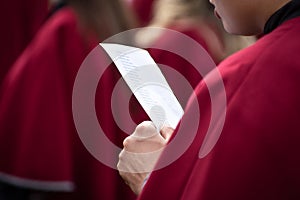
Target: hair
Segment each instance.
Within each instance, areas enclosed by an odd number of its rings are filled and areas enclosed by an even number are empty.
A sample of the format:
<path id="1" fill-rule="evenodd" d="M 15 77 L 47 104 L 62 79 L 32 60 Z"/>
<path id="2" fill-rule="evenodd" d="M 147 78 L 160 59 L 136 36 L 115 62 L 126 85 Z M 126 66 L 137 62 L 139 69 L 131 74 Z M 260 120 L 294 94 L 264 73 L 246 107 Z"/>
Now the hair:
<path id="1" fill-rule="evenodd" d="M 81 24 L 91 30 L 92 29 L 100 39 L 104 39 L 112 35 L 129 29 L 135 26 L 130 17 L 126 13 L 126 9 L 124 4 L 119 0 L 66 0 L 69 5 L 73 7 L 79 16 L 80 21 L 81 19 Z"/>
<path id="2" fill-rule="evenodd" d="M 208 15 L 208 3 L 205 2 L 207 1 L 199 0 L 158 0 L 154 3 L 153 16 L 154 16 L 151 22 L 151 24 L 160 25 L 164 26 L 164 25 L 172 23 L 174 21 L 186 18 L 204 17 L 204 16 Z"/>

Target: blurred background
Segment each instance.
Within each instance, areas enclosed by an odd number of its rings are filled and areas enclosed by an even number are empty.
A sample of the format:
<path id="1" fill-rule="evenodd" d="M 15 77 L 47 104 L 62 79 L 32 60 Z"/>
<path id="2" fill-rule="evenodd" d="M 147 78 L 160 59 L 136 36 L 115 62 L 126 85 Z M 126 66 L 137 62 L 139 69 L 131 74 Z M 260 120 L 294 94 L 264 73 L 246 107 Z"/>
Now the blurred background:
<path id="1" fill-rule="evenodd" d="M 198 42 L 209 54 L 217 65 L 233 53 L 254 43 L 257 38 L 228 35 L 224 30 L 220 22 L 214 15 L 212 6 L 205 0 L 45 0 L 16 0 L 3 3 L 0 14 L 0 23 L 2 27 L 0 34 L 1 45 L 0 60 L 0 200 L 42 200 L 47 199 L 64 200 L 89 199 L 87 200 L 112 199 L 130 200 L 137 198 L 120 177 L 117 171 L 99 162 L 86 150 L 78 135 L 74 124 L 72 112 L 72 94 L 74 82 L 79 69 L 86 56 L 102 41 L 118 33 L 135 28 L 150 27 L 157 27 L 170 29 L 184 34 Z M 121 77 L 113 63 L 105 72 L 99 83 L 95 97 L 98 120 L 107 136 L 113 143 L 121 148 L 123 139 L 129 134 L 121 130 L 114 121 L 111 109 L 111 95 L 116 84 Z M 149 48 L 147 49 L 157 63 L 167 65 L 181 73 L 190 83 L 194 89 L 203 77 L 194 71 L 193 66 L 184 59 L 167 51 Z M 152 35 L 141 29 L 134 39 L 136 44 L 144 45 L 159 44 L 166 47 L 171 44 L 181 47 L 181 42 L 169 36 L 167 32 L 162 31 Z M 128 107 L 133 119 L 136 123 L 149 119 L 133 96 Z M 107 58 L 106 52 L 99 52 L 99 57 L 96 62 L 100 67 Z M 131 93 L 124 83 L 124 89 L 120 95 L 120 109 L 127 109 L 122 102 L 122 95 Z M 185 101 L 180 103 L 185 104 L 189 96 L 178 87 L 175 92 L 186 96 Z M 197 52 L 187 49 L 191 56 L 197 57 Z M 114 152 L 104 152 L 108 155 L 118 157 Z M 135 127 L 128 127 L 133 131 Z"/>

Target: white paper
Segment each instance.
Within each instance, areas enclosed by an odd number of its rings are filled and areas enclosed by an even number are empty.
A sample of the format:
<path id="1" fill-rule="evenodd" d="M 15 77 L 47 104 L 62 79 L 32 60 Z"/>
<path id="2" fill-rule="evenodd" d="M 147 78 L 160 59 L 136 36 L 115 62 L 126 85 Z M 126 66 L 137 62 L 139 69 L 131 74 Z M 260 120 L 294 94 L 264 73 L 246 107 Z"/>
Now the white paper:
<path id="1" fill-rule="evenodd" d="M 183 110 L 180 104 L 171 89 L 165 78 L 157 65 L 150 55 L 146 50 L 134 47 L 110 43 L 100 43 L 100 44 L 112 59 L 127 84 L 143 108 L 158 130 L 164 125 L 167 125 L 175 129 L 183 114 Z"/>

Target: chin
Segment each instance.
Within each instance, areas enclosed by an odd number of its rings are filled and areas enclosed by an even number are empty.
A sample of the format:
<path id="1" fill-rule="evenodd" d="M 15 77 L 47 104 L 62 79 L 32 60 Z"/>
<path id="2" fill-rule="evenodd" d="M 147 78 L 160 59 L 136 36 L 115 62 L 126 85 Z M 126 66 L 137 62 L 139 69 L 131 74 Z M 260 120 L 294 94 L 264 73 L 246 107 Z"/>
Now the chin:
<path id="1" fill-rule="evenodd" d="M 257 35 L 261 33 L 262 32 L 258 30 L 248 29 L 235 29 L 228 27 L 224 26 L 225 31 L 229 33 L 230 34 L 235 35 L 250 36 Z"/>
<path id="2" fill-rule="evenodd" d="M 243 34 L 239 31 L 235 29 L 232 29 L 232 28 L 225 25 L 224 24 L 224 28 L 227 33 L 235 35 L 240 35 Z"/>

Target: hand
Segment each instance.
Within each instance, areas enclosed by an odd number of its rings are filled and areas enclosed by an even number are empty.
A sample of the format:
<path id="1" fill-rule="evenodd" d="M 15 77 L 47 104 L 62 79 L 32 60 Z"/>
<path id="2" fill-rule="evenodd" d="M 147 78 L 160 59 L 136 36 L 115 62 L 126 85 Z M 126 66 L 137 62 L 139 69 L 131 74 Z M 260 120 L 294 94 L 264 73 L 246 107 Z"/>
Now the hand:
<path id="1" fill-rule="evenodd" d="M 151 121 L 145 121 L 138 125 L 135 130 L 134 133 L 126 138 L 123 143 L 124 147 L 119 156 L 119 161 L 117 166 L 120 174 L 124 180 L 137 195 L 142 191 L 142 186 L 146 177 L 153 169 L 163 149 L 166 145 L 170 138 L 173 132 L 173 128 L 166 127 L 162 128 L 161 132 L 159 134 Z"/>

